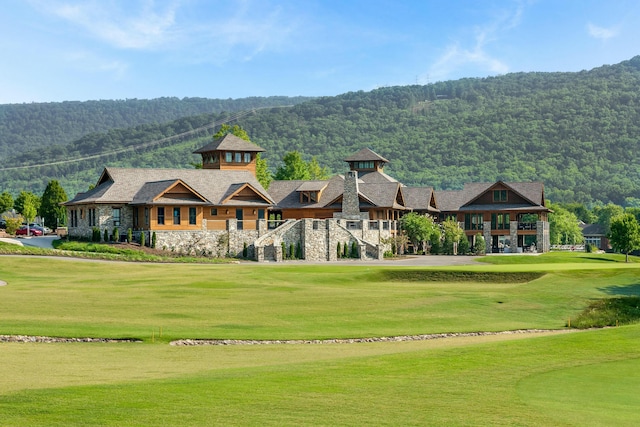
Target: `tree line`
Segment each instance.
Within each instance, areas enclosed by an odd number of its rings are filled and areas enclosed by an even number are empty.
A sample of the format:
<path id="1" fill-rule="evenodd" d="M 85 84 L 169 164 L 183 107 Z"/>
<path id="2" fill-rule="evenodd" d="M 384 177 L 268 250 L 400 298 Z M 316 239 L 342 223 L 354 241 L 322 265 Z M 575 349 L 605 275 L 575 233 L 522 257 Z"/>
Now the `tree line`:
<path id="1" fill-rule="evenodd" d="M 635 206 L 640 198 L 640 151 L 638 144 L 640 137 L 640 56 L 617 64 L 574 73 L 515 73 L 497 77 L 466 79 L 422 85 L 391 87 L 307 100 L 291 107 L 263 109 L 229 123 L 239 125 L 251 135 L 254 142 L 266 149 L 262 159 L 269 161 L 269 171 L 275 175 L 287 153 L 298 152 L 302 160 L 309 163 L 314 158 L 332 174 L 345 171 L 344 158 L 363 147 L 368 147 L 390 160 L 385 171 L 407 185 L 432 186 L 436 189 L 461 189 L 465 182 L 524 181 L 543 181 L 547 198 L 560 203 L 578 202 L 590 207 L 611 202 L 621 206 Z M 203 121 L 224 120 L 224 112 L 182 118 L 174 121 L 89 134 L 68 144 L 14 156 L 8 165 L 34 164 L 33 170 L 0 172 L 0 180 L 10 192 L 25 188 L 39 192 L 53 178 L 73 190 L 94 180 L 103 165 L 130 167 L 189 167 L 195 159 L 191 153 L 208 134 L 193 135 L 150 146 L 145 145 L 199 126 Z M 44 161 L 95 155 L 102 153 L 115 153 L 99 158 L 74 163 L 35 167 Z M 117 150 L 126 146 L 133 151 L 118 155 Z"/>

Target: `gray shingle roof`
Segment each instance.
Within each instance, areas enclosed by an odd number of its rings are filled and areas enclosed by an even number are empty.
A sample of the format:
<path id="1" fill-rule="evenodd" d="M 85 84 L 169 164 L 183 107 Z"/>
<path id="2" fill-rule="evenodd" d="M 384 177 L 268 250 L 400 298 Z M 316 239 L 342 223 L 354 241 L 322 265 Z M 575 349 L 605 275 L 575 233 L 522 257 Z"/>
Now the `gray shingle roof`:
<path id="1" fill-rule="evenodd" d="M 431 205 L 431 199 L 434 192 L 432 187 L 402 187 L 402 191 L 405 203 L 407 207 L 416 210 L 438 212 L 439 210 Z"/>
<path id="2" fill-rule="evenodd" d="M 364 148 L 355 153 L 351 155 L 345 159 L 346 162 L 357 161 L 381 161 L 389 164 L 389 161 L 383 157 L 379 155 L 372 150 L 368 148 Z"/>
<path id="3" fill-rule="evenodd" d="M 244 184 L 248 184 L 253 188 L 266 200 L 265 205 L 273 204 L 273 201 L 251 172 L 247 171 L 218 170 L 210 169 L 144 169 L 122 168 L 105 168 L 97 187 L 87 193 L 80 193 L 72 200 L 65 204 L 70 205 L 81 203 L 131 203 L 135 201 L 139 203 L 145 203 L 156 197 L 172 185 L 178 180 L 181 181 L 212 205 L 219 205 L 232 193 L 231 189 L 241 188 Z"/>
<path id="4" fill-rule="evenodd" d="M 217 139 L 203 147 L 193 152 L 196 154 L 220 150 L 229 151 L 260 152 L 264 152 L 264 149 L 251 142 L 242 139 L 230 133 Z"/>
<path id="5" fill-rule="evenodd" d="M 472 202 L 498 183 L 502 183 L 531 202 L 531 204 L 507 205 L 501 204 L 499 209 L 530 209 L 535 206 L 543 210 L 549 210 L 543 206 L 544 200 L 544 190 L 542 182 L 520 182 L 512 183 L 499 181 L 491 183 L 467 183 L 462 190 L 452 191 L 436 191 L 436 198 L 439 209 L 445 212 L 463 210 L 495 210 L 497 205 L 473 205 L 467 209 L 463 207 Z"/>

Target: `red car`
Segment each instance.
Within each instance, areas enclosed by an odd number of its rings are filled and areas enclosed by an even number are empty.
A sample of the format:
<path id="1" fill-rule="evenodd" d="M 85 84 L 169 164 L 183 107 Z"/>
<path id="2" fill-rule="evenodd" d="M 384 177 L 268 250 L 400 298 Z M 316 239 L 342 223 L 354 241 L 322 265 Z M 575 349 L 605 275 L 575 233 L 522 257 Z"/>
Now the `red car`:
<path id="1" fill-rule="evenodd" d="M 21 235 L 27 236 L 27 231 L 29 231 L 30 236 L 41 236 L 43 235 L 43 231 L 41 229 L 33 227 L 30 227 L 29 230 L 28 230 L 26 226 L 23 226 L 16 230 L 16 236 Z"/>

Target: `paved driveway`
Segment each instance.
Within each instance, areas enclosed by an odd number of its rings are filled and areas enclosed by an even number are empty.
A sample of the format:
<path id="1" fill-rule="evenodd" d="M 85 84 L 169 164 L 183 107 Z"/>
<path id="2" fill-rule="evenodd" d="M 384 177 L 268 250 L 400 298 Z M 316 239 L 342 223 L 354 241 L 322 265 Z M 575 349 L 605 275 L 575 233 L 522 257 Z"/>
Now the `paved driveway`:
<path id="1" fill-rule="evenodd" d="M 55 235 L 49 235 L 47 236 L 31 237 L 9 238 L 1 238 L 0 241 L 11 243 L 23 246 L 28 246 L 44 248 L 49 249 L 53 248 L 52 242 L 60 238 Z"/>

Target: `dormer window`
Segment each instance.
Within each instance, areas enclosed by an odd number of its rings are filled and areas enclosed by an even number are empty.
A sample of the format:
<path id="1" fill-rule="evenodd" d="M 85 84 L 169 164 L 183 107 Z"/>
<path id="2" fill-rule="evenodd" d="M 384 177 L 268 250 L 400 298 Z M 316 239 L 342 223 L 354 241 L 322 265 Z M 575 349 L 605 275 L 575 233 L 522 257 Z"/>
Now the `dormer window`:
<path id="1" fill-rule="evenodd" d="M 317 191 L 301 191 L 300 194 L 300 202 L 309 204 L 310 203 L 317 203 L 319 198 L 319 192 Z"/>
<path id="2" fill-rule="evenodd" d="M 503 202 L 501 203 L 507 202 L 507 190 L 494 190 L 493 193 L 493 201 L 496 202 Z"/>
<path id="3" fill-rule="evenodd" d="M 244 163 L 250 163 L 251 161 L 251 153 L 247 152 L 245 152 L 244 155 Z"/>

